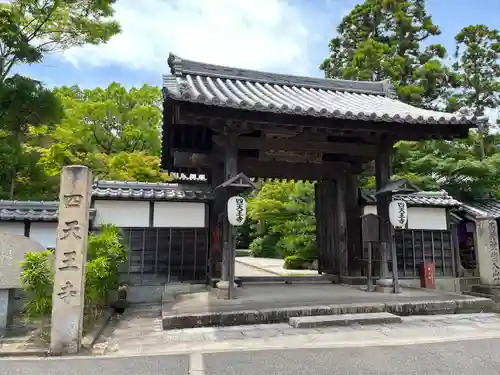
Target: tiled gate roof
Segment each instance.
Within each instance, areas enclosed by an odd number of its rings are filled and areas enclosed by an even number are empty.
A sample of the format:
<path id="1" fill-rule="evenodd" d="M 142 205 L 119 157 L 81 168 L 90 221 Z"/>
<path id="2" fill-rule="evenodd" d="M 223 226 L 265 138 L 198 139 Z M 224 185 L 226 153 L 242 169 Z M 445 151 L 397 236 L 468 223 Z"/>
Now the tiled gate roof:
<path id="1" fill-rule="evenodd" d="M 329 118 L 385 122 L 432 124 L 475 124 L 477 119 L 469 116 L 426 110 L 409 105 L 396 99 L 393 86 L 387 81 L 375 82 L 312 78 L 262 72 L 228 67 L 186 60 L 171 54 L 168 61 L 172 74 L 164 76 L 164 97 L 176 100 L 187 101 L 209 105 L 255 111 L 290 114 Z"/>

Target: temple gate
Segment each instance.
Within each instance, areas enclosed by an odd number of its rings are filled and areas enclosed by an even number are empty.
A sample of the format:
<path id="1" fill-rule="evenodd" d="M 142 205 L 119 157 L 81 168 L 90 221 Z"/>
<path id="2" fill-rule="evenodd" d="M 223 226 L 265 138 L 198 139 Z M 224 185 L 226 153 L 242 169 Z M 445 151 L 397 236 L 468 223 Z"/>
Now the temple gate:
<path id="1" fill-rule="evenodd" d="M 388 81 L 368 82 L 312 78 L 268 73 L 214 65 L 186 60 L 171 54 L 168 61 L 171 74 L 164 77 L 163 140 L 162 167 L 173 173 L 204 174 L 213 188 L 241 173 L 254 178 L 272 178 L 316 181 L 315 190 L 319 272 L 331 274 L 339 281 L 344 277 L 359 273 L 362 250 L 358 176 L 375 171 L 377 189 L 383 188 L 389 181 L 391 174 L 391 158 L 394 144 L 401 140 L 450 139 L 468 136 L 469 129 L 475 127 L 476 119 L 457 114 L 442 113 L 413 107 L 397 100 L 394 89 Z M 226 196 L 219 190 L 210 211 L 211 238 L 209 259 L 209 274 L 212 279 L 232 282 L 230 251 L 224 244 L 230 243 L 225 212 Z M 388 287 L 392 282 L 388 269 L 391 240 L 391 230 L 389 222 L 388 197 L 377 199 L 377 213 L 382 217 L 380 230 L 381 244 L 378 256 L 380 260 L 379 285 Z"/>

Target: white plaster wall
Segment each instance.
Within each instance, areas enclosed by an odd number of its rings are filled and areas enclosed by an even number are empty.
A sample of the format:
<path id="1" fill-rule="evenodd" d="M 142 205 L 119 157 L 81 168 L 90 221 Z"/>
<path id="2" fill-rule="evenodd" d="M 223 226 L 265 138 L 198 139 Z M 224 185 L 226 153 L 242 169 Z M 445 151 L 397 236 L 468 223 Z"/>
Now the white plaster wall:
<path id="1" fill-rule="evenodd" d="M 205 227 L 205 219 L 206 217 L 205 213 L 206 207 L 205 203 L 183 202 L 154 202 L 154 214 L 153 225 L 154 227 L 191 228 L 201 228 Z"/>
<path id="2" fill-rule="evenodd" d="M 408 207 L 408 229 L 418 229 L 441 230 L 447 230 L 447 223 L 446 208 L 434 207 Z M 364 206 L 363 211 L 364 214 L 377 214 L 377 210 L 375 205 L 367 205 L 369 206 Z"/>
<path id="3" fill-rule="evenodd" d="M 408 229 L 422 229 L 441 230 L 447 230 L 447 222 L 446 209 L 438 207 L 408 207 Z"/>
<path id="4" fill-rule="evenodd" d="M 96 210 L 96 215 L 93 225 L 98 226 L 104 224 L 113 224 L 118 227 L 149 227 L 149 201 L 126 201 L 100 200 L 96 200 L 94 206 Z"/>
<path id="5" fill-rule="evenodd" d="M 25 225 L 23 221 L 0 221 L 0 233 L 7 233 L 24 236 L 25 230 Z"/>
<path id="6" fill-rule="evenodd" d="M 56 244 L 57 231 L 57 227 L 58 223 L 56 222 L 31 222 L 29 236 L 32 239 L 38 242 L 47 248 L 55 248 Z"/>

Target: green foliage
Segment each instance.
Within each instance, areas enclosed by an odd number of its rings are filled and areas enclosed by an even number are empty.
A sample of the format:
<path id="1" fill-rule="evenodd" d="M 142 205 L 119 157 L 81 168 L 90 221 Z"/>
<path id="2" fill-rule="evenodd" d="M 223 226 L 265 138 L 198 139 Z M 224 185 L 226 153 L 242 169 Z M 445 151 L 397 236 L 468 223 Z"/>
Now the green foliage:
<path id="1" fill-rule="evenodd" d="M 442 45 L 430 44 L 429 39 L 440 34 L 439 27 L 433 23 L 431 16 L 427 14 L 424 0 L 366 0 L 361 4 L 356 5 L 342 20 L 337 29 L 338 35 L 330 41 L 330 55 L 319 67 L 325 71 L 326 77 L 366 80 L 391 80 L 395 85 L 400 100 L 417 105 L 428 106 L 438 98 L 453 78 L 451 71 L 440 61 L 447 53 Z"/>
<path id="2" fill-rule="evenodd" d="M 118 289 L 118 280 L 119 268 L 127 259 L 128 251 L 123 244 L 119 229 L 112 225 L 104 225 L 98 233 L 89 235 L 86 269 L 85 294 L 85 307 L 91 307 L 105 304 L 108 293 Z M 27 294 L 26 312 L 28 317 L 36 320 L 50 316 L 52 305 L 52 295 L 54 283 L 53 272 L 53 254 L 50 250 L 42 252 L 27 252 L 21 266 L 21 279 L 23 287 Z"/>
<path id="3" fill-rule="evenodd" d="M 118 289 L 118 276 L 120 266 L 127 260 L 128 252 L 123 243 L 120 231 L 118 228 L 112 225 L 106 225 L 101 227 L 98 234 L 91 233 L 89 236 L 86 271 L 85 297 L 88 304 L 101 304 L 105 302 L 109 292 Z"/>
<path id="4" fill-rule="evenodd" d="M 52 308 L 53 271 L 52 263 L 53 255 L 51 250 L 40 252 L 27 252 L 24 259 L 21 264 L 21 279 L 24 289 L 27 294 L 27 302 L 25 308 L 26 316 L 30 319 L 36 320 L 50 315 Z"/>
<path id="5" fill-rule="evenodd" d="M 254 256 L 283 258 L 290 255 L 298 254 L 307 259 L 314 259 L 316 255 L 315 232 L 314 199 L 314 185 L 309 183 L 289 182 L 284 183 L 274 182 L 266 182 L 262 186 L 257 195 L 248 201 L 248 212 L 251 219 L 255 221 L 256 235 L 249 248 Z"/>
<path id="6" fill-rule="evenodd" d="M 299 255 L 289 255 L 284 259 L 284 263 L 283 268 L 288 269 L 296 270 L 304 268 L 304 264 L 306 261 L 304 258 Z"/>
<path id="7" fill-rule="evenodd" d="M 396 93 L 401 100 L 420 107 L 444 109 L 482 116 L 487 108 L 498 108 L 500 104 L 500 32 L 484 25 L 472 25 L 464 27 L 455 37 L 456 48 L 455 59 L 450 66 L 445 64 L 446 50 L 442 45 L 432 43 L 432 38 L 440 34 L 439 27 L 433 23 L 432 17 L 426 12 L 425 0 L 365 0 L 345 16 L 337 28 L 338 35 L 330 41 L 330 55 L 321 66 L 327 77 L 366 80 L 389 80 L 395 85 Z M 485 122 L 481 125 L 478 133 L 472 132 L 468 139 L 451 141 L 399 142 L 396 146 L 397 151 L 393 163 L 394 177 L 406 177 L 424 189 L 445 189 L 458 198 L 467 198 L 498 194 L 500 187 L 498 176 L 500 171 L 498 146 L 500 137 L 489 130 L 492 125 Z M 374 179 L 363 179 L 362 186 L 374 187 Z"/>
<path id="8" fill-rule="evenodd" d="M 279 257 L 278 246 L 280 239 L 279 233 L 266 233 L 256 237 L 250 244 L 249 248 L 252 256 L 256 257 L 275 258 Z"/>

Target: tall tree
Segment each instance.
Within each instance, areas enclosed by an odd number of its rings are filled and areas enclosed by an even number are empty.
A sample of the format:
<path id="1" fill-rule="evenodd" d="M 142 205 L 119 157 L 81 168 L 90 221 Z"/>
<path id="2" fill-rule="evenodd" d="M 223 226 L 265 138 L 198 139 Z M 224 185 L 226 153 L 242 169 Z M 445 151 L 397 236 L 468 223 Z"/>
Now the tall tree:
<path id="1" fill-rule="evenodd" d="M 424 0 L 365 0 L 362 4 L 356 5 L 352 11 L 344 17 L 337 28 L 338 36 L 330 40 L 330 56 L 324 60 L 320 67 L 328 78 L 337 78 L 367 80 L 380 80 L 389 79 L 394 83 L 399 99 L 418 106 L 432 106 L 453 78 L 449 70 L 440 62 L 447 52 L 442 45 L 428 43 L 431 37 L 440 34 L 439 27 L 433 23 L 432 18 L 426 11 Z M 427 43 L 427 47 L 422 46 Z"/>
<path id="2" fill-rule="evenodd" d="M 0 82 L 6 78 L 16 64 L 31 63 L 39 62 L 48 52 L 60 51 L 75 46 L 86 44 L 99 44 L 107 41 L 112 37 L 120 32 L 120 25 L 111 18 L 114 12 L 112 6 L 117 0 L 88 0 L 84 1 L 66 0 L 12 0 L 8 2 L 0 4 Z"/>
<path id="3" fill-rule="evenodd" d="M 3 184 L 9 183 L 7 198 L 11 199 L 14 197 L 16 182 L 20 172 L 33 164 L 31 152 L 27 150 L 24 143 L 31 128 L 44 125 L 52 126 L 61 119 L 62 109 L 59 100 L 39 82 L 18 75 L 14 75 L 0 82 L 0 140 L 3 145 L 5 164 L 2 164 Z"/>
<path id="4" fill-rule="evenodd" d="M 161 103 L 161 93 L 160 88 L 146 85 L 128 90 L 117 83 L 112 83 L 104 89 L 98 88 L 90 90 L 82 90 L 78 87 L 63 87 L 55 90 L 56 95 L 62 100 L 66 115 L 54 136 L 62 136 L 61 141 L 75 143 L 72 148 L 111 155 L 121 152 L 143 152 L 149 155 L 159 156 L 160 151 Z"/>
<path id="5" fill-rule="evenodd" d="M 490 28 L 485 25 L 470 25 L 462 29 L 455 37 L 456 45 L 456 54 L 457 60 L 453 66 L 457 74 L 456 90 L 451 99 L 451 104 L 456 107 L 460 107 L 471 115 L 478 117 L 483 116 L 487 108 L 496 108 L 500 106 L 500 30 Z M 481 152 L 481 159 L 487 157 L 485 142 L 489 129 L 488 122 L 484 121 L 479 128 Z"/>
<path id="6" fill-rule="evenodd" d="M 78 87 L 62 87 L 55 90 L 56 96 L 61 100 L 65 114 L 60 124 L 44 139 L 36 146 L 42 156 L 39 164 L 49 176 L 57 176 L 62 166 L 75 163 L 89 166 L 99 178 L 148 181 L 165 181 L 167 177 L 160 169 L 159 161 L 161 117 L 160 103 L 161 93 L 159 88 L 146 85 L 128 90 L 117 83 L 113 83 L 104 89 L 82 90 Z"/>

